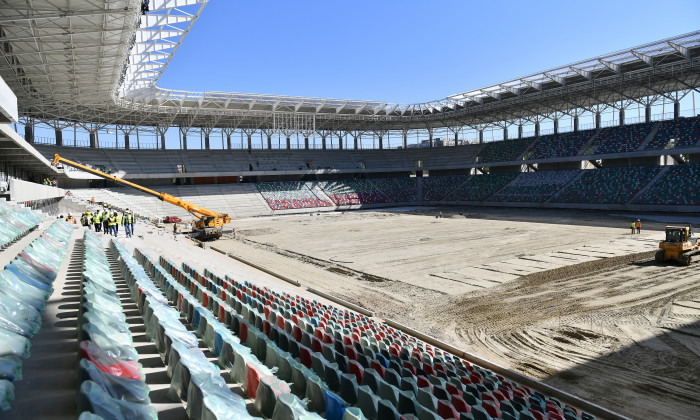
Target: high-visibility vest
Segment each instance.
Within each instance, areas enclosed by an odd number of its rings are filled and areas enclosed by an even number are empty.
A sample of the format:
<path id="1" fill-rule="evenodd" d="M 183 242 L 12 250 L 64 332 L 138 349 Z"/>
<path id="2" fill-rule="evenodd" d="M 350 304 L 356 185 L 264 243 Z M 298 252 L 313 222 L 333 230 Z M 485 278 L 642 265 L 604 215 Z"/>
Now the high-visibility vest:
<path id="1" fill-rule="evenodd" d="M 97 224 L 101 222 L 101 218 L 99 214 L 95 214 L 92 219 L 94 224 Z"/>
<path id="2" fill-rule="evenodd" d="M 129 214 L 124 214 L 122 217 L 122 224 L 132 224 L 133 222 L 133 215 Z"/>
<path id="3" fill-rule="evenodd" d="M 117 218 L 114 216 L 110 216 L 108 219 L 108 226 L 116 226 L 117 224 Z"/>
<path id="4" fill-rule="evenodd" d="M 89 220 L 91 218 L 92 214 L 90 211 L 88 211 L 87 210 L 86 215 Z"/>
<path id="5" fill-rule="evenodd" d="M 108 217 L 106 212 L 102 212 L 101 215 L 101 219 L 103 223 Z"/>

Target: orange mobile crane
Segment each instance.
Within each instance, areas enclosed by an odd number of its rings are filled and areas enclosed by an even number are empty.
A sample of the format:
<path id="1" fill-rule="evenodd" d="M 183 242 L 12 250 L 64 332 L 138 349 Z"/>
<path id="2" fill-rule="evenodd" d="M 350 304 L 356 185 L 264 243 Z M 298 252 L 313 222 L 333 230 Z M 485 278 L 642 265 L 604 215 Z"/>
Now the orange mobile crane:
<path id="1" fill-rule="evenodd" d="M 139 190 L 156 197 L 163 201 L 183 208 L 199 219 L 195 222 L 194 237 L 200 240 L 208 240 L 217 239 L 221 237 L 223 230 L 223 226 L 231 221 L 229 215 L 215 212 L 178 198 L 166 193 L 155 191 L 124 180 L 112 175 L 107 174 L 61 157 L 56 153 L 51 166 L 54 166 L 60 162 L 70 166 L 87 172 L 108 180 Z"/>

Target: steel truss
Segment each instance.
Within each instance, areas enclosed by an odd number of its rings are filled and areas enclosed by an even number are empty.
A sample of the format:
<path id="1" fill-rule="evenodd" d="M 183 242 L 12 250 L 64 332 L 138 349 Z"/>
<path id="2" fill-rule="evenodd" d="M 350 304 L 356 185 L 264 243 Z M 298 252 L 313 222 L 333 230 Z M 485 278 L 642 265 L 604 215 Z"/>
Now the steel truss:
<path id="1" fill-rule="evenodd" d="M 217 92 L 194 92 L 161 88 L 155 84 L 209 0 L 151 0 L 151 12 L 144 16 L 140 14 L 140 0 L 46 0 L 42 1 L 6 0 L 0 11 L 0 74 L 17 94 L 21 116 L 31 124 L 43 123 L 58 128 L 77 124 L 91 131 L 114 125 L 127 134 L 135 127 L 155 127 L 161 136 L 168 127 L 178 126 L 184 133 L 193 128 L 208 132 L 217 127 L 229 133 L 241 129 L 249 136 L 259 130 L 269 137 L 275 133 L 289 137 L 294 134 L 306 137 L 315 133 L 322 137 L 371 132 L 380 137 L 389 131 L 432 130 L 445 127 L 455 133 L 467 126 L 479 131 L 488 126 L 506 127 L 577 115 L 586 112 L 596 113 L 606 106 L 621 110 L 636 104 L 647 106 L 662 98 L 677 102 L 679 94 L 700 88 L 700 30 L 585 60 L 489 86 L 418 104 Z"/>

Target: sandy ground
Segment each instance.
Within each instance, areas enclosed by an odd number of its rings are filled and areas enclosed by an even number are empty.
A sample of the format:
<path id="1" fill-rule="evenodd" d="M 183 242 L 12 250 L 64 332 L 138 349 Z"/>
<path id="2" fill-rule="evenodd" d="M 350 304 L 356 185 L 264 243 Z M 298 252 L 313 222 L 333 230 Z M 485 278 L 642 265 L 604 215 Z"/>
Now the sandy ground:
<path id="1" fill-rule="evenodd" d="M 442 209 L 444 218 L 436 219 L 439 210 L 349 212 L 255 219 L 236 221 L 237 239 L 219 240 L 216 246 L 272 270 L 375 311 L 379 317 L 394 319 L 477 355 L 634 418 L 699 418 L 700 410 L 700 264 L 696 262 L 689 267 L 655 265 L 652 254 L 662 236 L 664 216 L 642 217 L 645 226 L 641 235 L 629 235 L 630 215 L 585 212 L 508 209 L 450 209 Z M 237 267 L 241 274 L 259 277 L 260 273 Z"/>

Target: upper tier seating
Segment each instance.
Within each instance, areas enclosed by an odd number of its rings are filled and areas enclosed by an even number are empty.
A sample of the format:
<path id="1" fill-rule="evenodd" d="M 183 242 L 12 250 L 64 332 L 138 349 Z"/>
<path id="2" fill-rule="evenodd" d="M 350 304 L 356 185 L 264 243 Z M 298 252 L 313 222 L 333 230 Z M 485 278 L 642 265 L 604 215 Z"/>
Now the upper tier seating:
<path id="1" fill-rule="evenodd" d="M 447 198 L 447 200 L 462 201 L 484 201 L 516 178 L 519 174 L 515 173 L 506 173 L 504 174 L 497 174 L 477 175 L 470 177 L 467 181 L 452 192 Z"/>
<path id="2" fill-rule="evenodd" d="M 348 179 L 350 180 L 329 181 L 319 182 L 318 185 L 329 197 L 337 205 L 354 205 L 361 204 L 384 203 L 389 202 L 389 198 L 379 190 L 371 183 L 363 179 Z"/>
<path id="3" fill-rule="evenodd" d="M 656 123 L 644 123 L 640 124 L 628 125 L 605 128 L 600 132 L 594 142 L 595 147 L 593 154 L 599 155 L 604 154 L 620 153 L 629 152 L 637 150 L 646 138 Z"/>
<path id="4" fill-rule="evenodd" d="M 682 165 L 672 166 L 645 191 L 638 197 L 634 201 L 634 203 L 643 204 L 670 205 L 700 205 L 700 164 L 690 164 L 688 165 Z"/>
<path id="5" fill-rule="evenodd" d="M 521 173 L 518 177 L 505 187 L 495 194 L 490 197 L 488 201 L 523 202 L 544 202 L 557 192 L 566 184 L 582 172 L 578 170 L 566 170 L 562 171 L 544 171 Z"/>
<path id="6" fill-rule="evenodd" d="M 418 186 L 418 179 L 414 177 L 402 177 L 400 178 L 374 178 L 370 180 L 373 183 L 393 201 L 396 202 L 409 202 L 420 201 Z"/>
<path id="7" fill-rule="evenodd" d="M 452 176 L 431 176 L 422 178 L 423 201 L 436 201 L 443 200 L 449 193 L 467 180 L 471 176 L 467 175 L 456 175 Z"/>
<path id="8" fill-rule="evenodd" d="M 332 206 L 332 203 L 327 200 L 317 197 L 307 185 L 303 182 L 289 182 L 269 182 L 256 184 L 260 192 L 267 202 L 271 209 L 276 210 L 323 207 Z"/>
<path id="9" fill-rule="evenodd" d="M 652 179 L 660 171 L 661 167 L 627 167 L 622 168 L 609 168 L 586 170 L 582 175 L 553 197 L 552 202 L 567 203 L 621 204 L 626 203 Z"/>
<path id="10" fill-rule="evenodd" d="M 694 117 L 692 118 L 680 118 L 677 120 L 665 121 L 661 122 L 659 127 L 652 141 L 647 144 L 646 149 L 661 149 L 693 146 L 700 141 L 700 117 Z"/>
<path id="11" fill-rule="evenodd" d="M 525 138 L 523 139 L 497 141 L 491 142 L 486 144 L 482 152 L 478 156 L 478 163 L 484 163 L 514 161 L 518 159 L 528 148 L 533 142 L 535 138 Z"/>
<path id="12" fill-rule="evenodd" d="M 595 130 L 584 130 L 586 131 L 573 132 L 543 136 L 538 138 L 535 144 L 532 153 L 526 158 L 531 160 L 536 159 L 544 159 L 564 157 L 576 156 L 581 150 L 590 138 L 595 134 Z"/>

